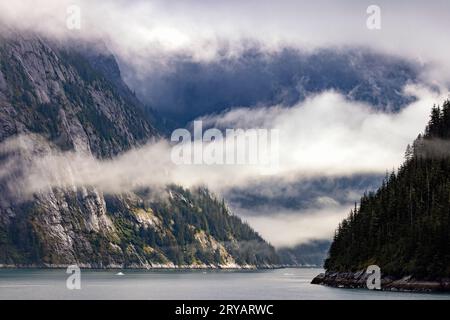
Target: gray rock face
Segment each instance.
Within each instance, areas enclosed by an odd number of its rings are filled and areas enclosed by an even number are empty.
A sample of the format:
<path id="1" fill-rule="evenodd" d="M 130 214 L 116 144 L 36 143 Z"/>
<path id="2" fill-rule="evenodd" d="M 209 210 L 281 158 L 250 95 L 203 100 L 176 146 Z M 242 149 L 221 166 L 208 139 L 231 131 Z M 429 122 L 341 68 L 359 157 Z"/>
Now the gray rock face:
<path id="1" fill-rule="evenodd" d="M 157 132 L 152 125 L 147 122 L 141 109 L 120 95 L 102 73 L 95 70 L 81 53 L 54 45 L 36 37 L 25 38 L 19 34 L 12 38 L 0 39 L 0 104 L 2 108 L 0 135 L 2 140 L 14 134 L 30 132 L 40 133 L 63 149 L 72 149 L 83 152 L 90 152 L 100 157 L 109 157 L 135 146 L 146 142 L 149 138 L 157 136 Z"/>
<path id="2" fill-rule="evenodd" d="M 109 55 L 103 59 L 101 54 L 92 54 L 34 36 L 11 33 L 0 38 L 0 265 L 54 267 L 75 264 L 85 267 L 125 267 L 222 266 L 269 265 L 276 262 L 273 248 L 266 244 L 254 231 L 229 214 L 220 203 L 208 194 L 199 193 L 195 196 L 185 189 L 170 190 L 169 194 L 192 199 L 188 207 L 176 197 L 160 195 L 161 200 L 150 202 L 135 194 L 117 195 L 106 195 L 91 187 L 58 188 L 54 186 L 30 196 L 24 193 L 22 168 L 29 166 L 34 156 L 48 154 L 51 150 L 64 151 L 68 150 L 101 158 L 110 158 L 159 136 L 154 126 L 146 119 L 138 101 L 120 78 L 120 73 L 113 57 Z M 245 236 L 247 246 L 244 253 L 239 247 L 240 238 Z M 10 140 L 19 137 L 19 148 L 10 146 Z"/>
<path id="3" fill-rule="evenodd" d="M 72 52 L 37 37 L 13 34 L 0 40 L 0 141 L 4 142 L 7 138 L 21 134 L 34 135 L 32 148 L 27 148 L 25 153 L 11 155 L 3 153 L 2 167 L 10 169 L 6 164 L 11 160 L 16 164 L 14 172 L 8 172 L 9 183 L 2 183 L 1 188 L 0 218 L 3 244 L 7 246 L 4 259 L 6 263 L 31 263 L 68 264 L 78 261 L 82 255 L 88 257 L 96 250 L 92 247 L 92 234 L 105 237 L 117 237 L 115 227 L 106 212 L 106 205 L 103 195 L 93 188 L 75 188 L 71 190 L 54 189 L 34 195 L 34 199 L 25 201 L 20 197 L 21 186 L 17 184 L 21 166 L 25 166 L 33 156 L 47 152 L 51 147 L 94 155 L 98 157 L 109 157 L 145 142 L 157 135 L 156 130 L 144 118 L 140 108 L 127 102 L 114 92 L 113 86 L 94 70 L 78 52 Z M 12 231 L 18 234 L 11 237 Z"/>
<path id="4" fill-rule="evenodd" d="M 443 279 L 433 281 L 416 279 L 410 276 L 401 278 L 384 275 L 381 278 L 381 290 L 388 291 L 401 291 L 424 292 L 440 292 L 438 291 L 446 292 L 450 291 L 450 279 L 443 278 Z M 356 272 L 331 272 L 321 273 L 313 279 L 310 283 L 342 288 L 367 288 L 367 280 L 369 276 L 364 270 Z"/>

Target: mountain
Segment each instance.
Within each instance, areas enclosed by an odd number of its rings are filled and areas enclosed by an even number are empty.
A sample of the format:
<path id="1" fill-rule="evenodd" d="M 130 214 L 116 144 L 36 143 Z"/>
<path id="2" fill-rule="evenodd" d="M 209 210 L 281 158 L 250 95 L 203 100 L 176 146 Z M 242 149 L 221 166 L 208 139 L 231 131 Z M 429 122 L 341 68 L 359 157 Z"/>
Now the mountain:
<path id="1" fill-rule="evenodd" d="M 237 107 L 250 107 L 279 105 L 290 107 L 304 100 L 307 96 L 329 90 L 333 90 L 342 94 L 350 100 L 363 101 L 373 105 L 377 110 L 390 111 L 397 111 L 415 99 L 403 92 L 404 86 L 409 83 L 420 82 L 419 77 L 421 70 L 416 64 L 401 58 L 377 53 L 364 48 L 319 49 L 308 52 L 288 47 L 272 53 L 268 53 L 257 46 L 246 44 L 247 49 L 237 54 L 224 49 L 213 59 L 206 61 L 200 61 L 183 56 L 164 57 L 164 62 L 153 61 L 151 70 L 146 72 L 125 61 L 121 63 L 126 81 L 146 104 L 153 107 L 182 127 L 187 123 L 199 117 L 222 112 Z"/>
<path id="2" fill-rule="evenodd" d="M 122 77 L 122 73 L 114 55 L 110 53 L 108 49 L 104 44 L 98 43 L 87 42 L 82 44 L 82 46 L 78 45 L 76 48 L 70 47 L 71 51 L 75 49 L 78 53 L 81 53 L 83 57 L 96 72 L 100 72 L 104 77 L 114 85 L 115 89 L 125 101 L 137 107 L 144 112 L 146 118 L 159 132 L 165 136 L 170 136 L 171 132 L 170 128 L 174 127 L 173 121 L 161 115 L 161 113 L 156 111 L 150 106 L 143 104 L 140 99 L 137 98 L 136 93 L 132 91 L 124 81 Z M 97 48 L 94 51 L 91 47 Z"/>
<path id="3" fill-rule="evenodd" d="M 450 102 L 446 101 L 442 107 L 433 107 L 430 121 L 423 135 L 419 135 L 412 146 L 408 146 L 405 156 L 405 161 L 398 171 L 387 176 L 382 185 L 376 192 L 365 194 L 361 199 L 360 203 L 339 226 L 330 249 L 328 258 L 325 263 L 326 273 L 314 281 L 334 285 L 344 285 L 357 286 L 361 285 L 361 271 L 371 265 L 379 265 L 386 288 L 395 288 L 417 290 L 450 290 L 450 115 Z"/>
<path id="4" fill-rule="evenodd" d="M 86 151 L 102 157 L 110 157 L 130 148 L 131 146 L 145 143 L 149 138 L 157 135 L 156 129 L 144 119 L 143 111 L 121 97 L 112 83 L 101 73 L 94 69 L 80 53 L 63 47 L 57 49 L 37 37 L 17 35 L 13 39 L 1 38 L 0 57 L 1 61 L 0 86 L 1 91 L 0 98 L 2 109 L 0 137 L 3 141 L 10 136 L 28 132 L 38 133 L 64 150 Z"/>
<path id="5" fill-rule="evenodd" d="M 277 249 L 277 253 L 280 258 L 280 262 L 282 265 L 293 266 L 309 266 L 322 267 L 327 256 L 331 241 L 327 240 L 315 240 L 307 243 L 298 245 L 292 248 L 283 248 Z"/>
<path id="6" fill-rule="evenodd" d="M 261 178 L 254 182 L 249 183 L 243 187 L 233 187 L 226 191 L 225 196 L 232 207 L 239 209 L 244 209 L 250 212 L 271 212 L 276 215 L 278 211 L 299 211 L 313 209 L 321 209 L 332 204 L 341 205 L 350 205 L 350 208 L 365 190 L 375 190 L 383 179 L 384 175 L 374 174 L 356 174 L 351 176 L 323 177 L 313 177 L 309 178 L 295 179 L 288 181 L 275 177 L 267 177 Z"/>
<path id="7" fill-rule="evenodd" d="M 205 188 L 187 190 L 177 186 L 167 186 L 163 191 L 143 190 L 121 194 L 105 194 L 92 186 L 50 187 L 26 197 L 21 184 L 24 173 L 23 168 L 30 165 L 33 159 L 55 150 L 62 152 L 66 151 L 93 156 L 101 161 L 111 159 L 127 151 L 159 138 L 161 134 L 157 128 L 162 124 L 150 119 L 143 106 L 121 79 L 121 74 L 115 58 L 107 51 L 90 50 L 87 45 L 60 42 L 9 30 L 2 30 L 0 38 L 0 265 L 54 267 L 75 264 L 85 267 L 217 267 L 268 266 L 278 262 L 274 249 L 246 224 L 232 214 L 228 208 Z"/>

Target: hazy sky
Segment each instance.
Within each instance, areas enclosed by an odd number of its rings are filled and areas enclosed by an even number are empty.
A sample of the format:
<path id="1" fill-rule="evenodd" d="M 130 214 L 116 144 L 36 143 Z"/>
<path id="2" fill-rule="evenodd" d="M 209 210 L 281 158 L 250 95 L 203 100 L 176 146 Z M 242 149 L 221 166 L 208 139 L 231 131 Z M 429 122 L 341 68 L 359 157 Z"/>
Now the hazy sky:
<path id="1" fill-rule="evenodd" d="M 240 51 L 243 40 L 257 41 L 271 49 L 276 49 L 281 46 L 290 45 L 311 49 L 318 46 L 341 45 L 367 45 L 378 50 L 404 55 L 425 61 L 431 60 L 448 65 L 446 57 L 449 42 L 447 30 L 450 26 L 450 2 L 445 0 L 424 1 L 402 0 L 391 1 L 387 0 L 367 1 L 362 0 L 318 1 L 288 0 L 275 1 L 261 0 L 238 0 L 218 1 L 196 0 L 174 1 L 160 0 L 156 1 L 130 0 L 91 1 L 85 0 L 23 0 L 14 2 L 2 0 L 0 4 L 0 14 L 1 20 L 14 25 L 60 35 L 109 38 L 112 46 L 123 55 L 131 54 L 137 62 L 151 54 L 155 55 L 178 52 L 188 53 L 200 59 L 210 58 L 224 45 Z M 72 4 L 78 4 L 81 10 L 81 30 L 67 30 L 67 7 Z M 376 4 L 381 10 L 381 30 L 369 30 L 366 26 L 368 6 Z"/>

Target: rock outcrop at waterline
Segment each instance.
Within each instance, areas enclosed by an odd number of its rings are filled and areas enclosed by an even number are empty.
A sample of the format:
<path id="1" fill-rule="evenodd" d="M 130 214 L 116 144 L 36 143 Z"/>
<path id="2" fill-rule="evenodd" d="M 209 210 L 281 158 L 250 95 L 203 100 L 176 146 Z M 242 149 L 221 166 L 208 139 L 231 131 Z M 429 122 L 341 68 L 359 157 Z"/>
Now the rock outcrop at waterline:
<path id="1" fill-rule="evenodd" d="M 450 278 L 437 280 L 421 280 L 415 279 L 411 276 L 408 276 L 400 278 L 395 278 L 387 276 L 383 276 L 381 279 L 381 290 L 388 291 L 422 292 L 445 292 L 450 291 Z M 367 289 L 368 274 L 364 270 L 357 272 L 331 272 L 321 273 L 313 279 L 311 283 L 321 285 L 340 288 L 359 288 Z"/>

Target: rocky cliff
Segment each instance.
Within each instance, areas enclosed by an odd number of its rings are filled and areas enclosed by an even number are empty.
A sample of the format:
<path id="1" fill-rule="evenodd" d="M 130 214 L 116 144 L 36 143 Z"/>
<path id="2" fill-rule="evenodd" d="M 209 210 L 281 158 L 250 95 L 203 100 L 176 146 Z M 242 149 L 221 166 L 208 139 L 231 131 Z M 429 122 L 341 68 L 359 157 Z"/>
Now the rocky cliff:
<path id="1" fill-rule="evenodd" d="M 232 215 L 224 204 L 204 189 L 188 190 L 175 186 L 170 186 L 149 197 L 146 192 L 121 194 L 105 194 L 92 187 L 53 187 L 27 196 L 23 196 L 22 169 L 36 156 L 55 150 L 91 155 L 99 159 L 108 159 L 159 136 L 156 126 L 142 110 L 140 103 L 121 79 L 119 67 L 109 52 L 93 52 L 70 45 L 9 31 L 2 31 L 0 40 L 0 266 L 27 266 L 54 267 L 76 264 L 86 267 L 216 267 L 269 266 L 277 261 L 273 248 L 248 226 Z M 20 148 L 11 148 L 9 142 L 16 136 Z"/>

